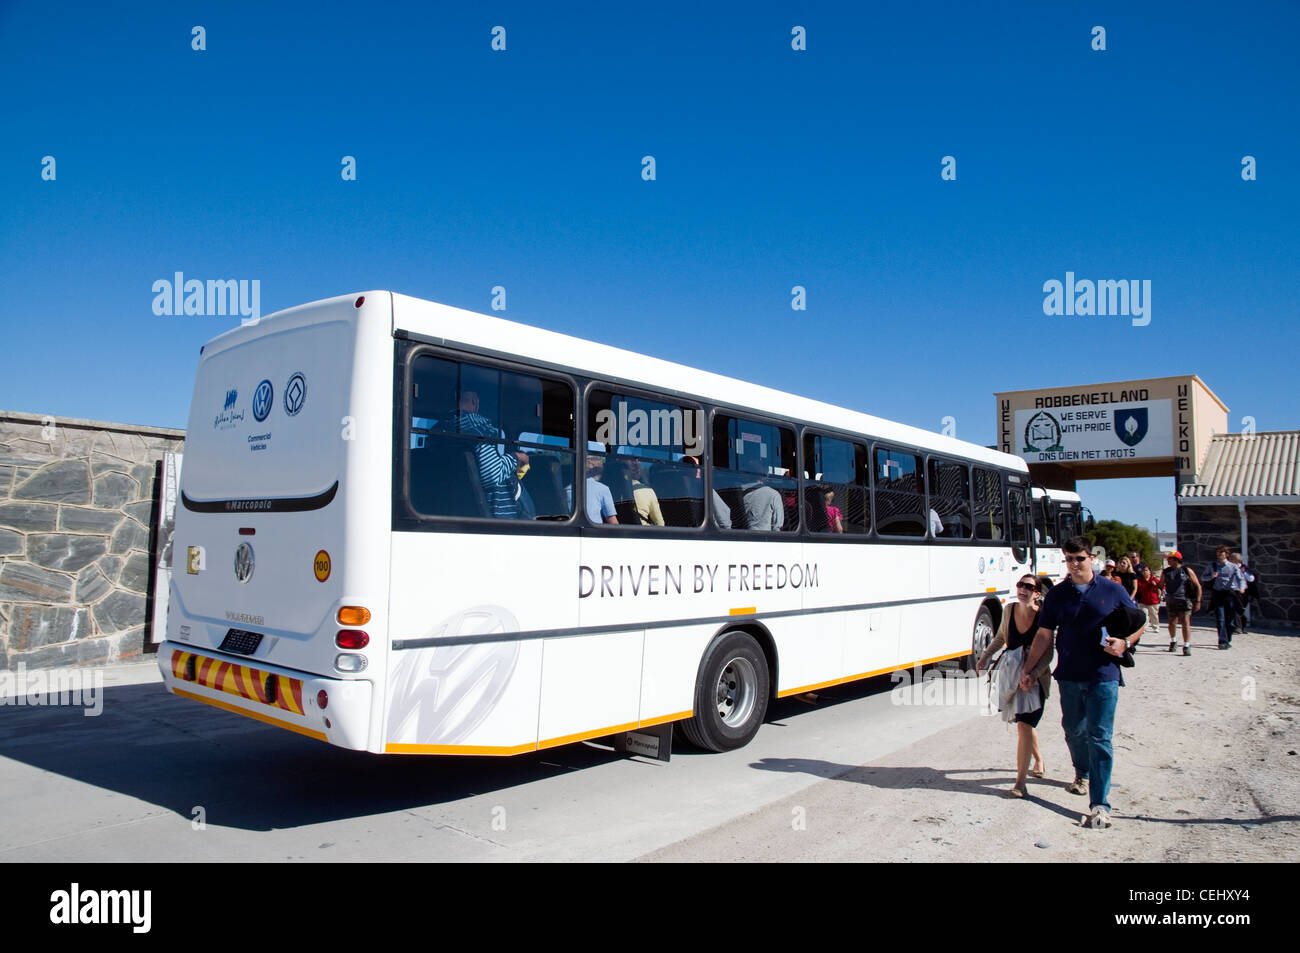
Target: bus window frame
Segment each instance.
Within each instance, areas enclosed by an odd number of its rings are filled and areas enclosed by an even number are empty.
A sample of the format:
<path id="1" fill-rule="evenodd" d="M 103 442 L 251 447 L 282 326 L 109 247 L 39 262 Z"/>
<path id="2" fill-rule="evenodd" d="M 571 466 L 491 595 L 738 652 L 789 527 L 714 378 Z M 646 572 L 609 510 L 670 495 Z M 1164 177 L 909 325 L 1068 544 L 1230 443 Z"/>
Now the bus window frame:
<path id="1" fill-rule="evenodd" d="M 926 544 L 935 541 L 930 534 L 929 519 L 929 502 L 928 483 L 925 471 L 925 459 L 927 451 L 882 438 L 872 439 L 869 450 L 869 461 L 873 491 L 871 495 L 873 538 L 893 544 L 901 543 Z M 921 498 L 923 511 L 921 517 L 925 524 L 925 529 L 922 534 L 914 536 L 898 536 L 879 533 L 879 517 L 876 512 L 877 493 L 878 487 L 874 473 L 876 466 L 875 451 L 882 448 L 891 451 L 906 453 L 919 459 L 922 482 Z"/>
<path id="2" fill-rule="evenodd" d="M 1018 564 L 1031 565 L 1035 546 L 1032 535 L 1033 529 L 1033 506 L 1031 485 L 1027 479 L 1022 483 L 1019 475 L 1002 469 L 1000 482 L 1002 489 L 1004 509 L 1004 535 L 1011 554 Z M 1012 523 L 1011 502 L 1013 492 L 1019 492 L 1023 514 L 1024 538 L 1017 541 Z"/>
<path id="3" fill-rule="evenodd" d="M 1029 484 L 1029 475 L 971 457 L 949 454 L 870 433 L 851 431 L 800 417 L 780 417 L 744 405 L 719 402 L 672 388 L 656 388 L 610 376 L 593 376 L 579 368 L 544 361 L 528 362 L 508 353 L 446 341 L 400 329 L 394 333 L 394 439 L 392 465 L 392 530 L 403 532 L 468 532 L 510 535 L 595 535 L 625 538 L 689 538 L 789 542 L 795 539 L 840 544 L 929 545 L 940 542 L 956 545 L 1010 547 L 1007 531 L 1006 476 L 1013 475 Z M 583 474 L 573 513 L 566 521 L 536 520 L 500 520 L 489 517 L 430 516 L 414 511 L 409 502 L 410 393 L 413 360 L 423 354 L 566 382 L 571 388 L 576 438 L 574 475 Z M 969 472 L 973 531 L 967 540 L 932 537 L 927 529 L 925 536 L 881 536 L 877 530 L 875 473 L 868 473 L 872 530 L 865 534 L 817 534 L 809 532 L 799 506 L 799 528 L 793 531 L 759 533 L 745 530 L 724 530 L 713 523 L 712 438 L 714 418 L 718 413 L 746 418 L 795 431 L 796 474 L 801 499 L 805 488 L 803 442 L 804 431 L 867 446 L 869 470 L 874 470 L 874 450 L 877 444 L 921 457 L 925 470 L 925 506 L 929 508 L 928 455 L 964 463 Z M 585 519 L 585 460 L 587 441 L 587 391 L 594 385 L 669 403 L 700 406 L 707 418 L 704 453 L 705 518 L 701 527 L 633 527 L 588 524 Z M 978 467 L 997 476 L 1002 497 L 1004 538 L 990 541 L 974 535 L 975 471 Z"/>
<path id="4" fill-rule="evenodd" d="M 974 490 L 972 471 L 974 465 L 971 461 L 959 459 L 940 453 L 926 453 L 925 470 L 927 509 L 927 538 L 931 541 L 947 545 L 973 542 L 975 535 L 975 525 L 973 500 Z M 930 464 L 933 459 L 942 464 L 959 464 L 965 467 L 967 490 L 966 503 L 972 526 L 966 537 L 948 537 L 934 536 L 929 525 L 929 517 L 931 489 L 930 484 Z"/>
<path id="5" fill-rule="evenodd" d="M 587 380 L 579 395 L 580 432 L 578 465 L 582 476 L 582 504 L 574 513 L 584 533 L 625 537 L 663 538 L 669 536 L 702 537 L 711 525 L 711 467 L 705 462 L 711 449 L 711 428 L 708 404 L 701 399 L 680 395 L 667 396 L 668 392 L 658 391 L 642 386 L 614 383 L 606 378 L 592 378 Z M 589 399 L 593 390 L 604 390 L 655 401 L 672 406 L 694 404 L 705 416 L 707 432 L 703 436 L 704 445 L 700 456 L 704 489 L 703 499 L 704 521 L 696 527 L 656 526 L 592 523 L 586 518 L 586 462 L 588 454 L 596 452 L 589 449 L 588 417 Z"/>
<path id="6" fill-rule="evenodd" d="M 706 526 L 721 538 L 734 539 L 789 541 L 801 540 L 805 536 L 802 506 L 798 504 L 803 492 L 803 465 L 800 435 L 803 423 L 790 418 L 776 418 L 760 412 L 739 411 L 726 404 L 709 405 L 707 449 L 708 459 L 706 482 Z M 713 435 L 716 424 L 716 417 L 720 414 L 727 417 L 750 419 L 757 423 L 793 431 L 795 456 L 794 476 L 796 483 L 796 514 L 797 524 L 792 530 L 760 531 L 720 527 L 716 523 L 712 505 L 713 479 Z"/>
<path id="7" fill-rule="evenodd" d="M 864 448 L 866 456 L 867 486 L 861 488 L 867 491 L 866 512 L 871 522 L 866 533 L 821 533 L 812 531 L 802 519 L 802 506 L 800 507 L 802 528 L 801 535 L 809 541 L 826 542 L 837 544 L 860 544 L 877 540 L 874 519 L 874 475 L 872 471 L 870 449 L 873 437 L 847 434 L 829 429 L 822 425 L 802 424 L 797 435 L 799 458 L 798 472 L 800 477 L 799 500 L 804 500 L 807 484 L 817 484 L 827 482 L 822 480 L 809 480 L 803 475 L 809 468 L 803 444 L 808 437 L 837 440 Z"/>
<path id="8" fill-rule="evenodd" d="M 397 353 L 395 374 L 393 473 L 393 531 L 450 531 L 495 532 L 518 535 L 553 533 L 571 535 L 580 528 L 578 516 L 584 504 L 575 487 L 573 511 L 566 520 L 533 520 L 427 514 L 415 509 L 411 502 L 410 478 L 410 454 L 413 371 L 416 360 L 426 356 L 544 379 L 566 384 L 570 390 L 570 412 L 575 424 L 573 440 L 578 441 L 577 411 L 581 391 L 574 376 L 545 366 L 526 364 L 427 342 L 396 339 Z M 581 461 L 577 446 L 571 449 L 575 462 L 575 485 L 578 481 L 576 468 Z"/>
<path id="9" fill-rule="evenodd" d="M 998 467 L 981 463 L 971 462 L 971 471 L 972 517 L 974 531 L 972 538 L 972 542 L 978 545 L 985 545 L 992 544 L 1009 546 L 1009 533 L 1006 494 L 1006 483 L 1005 476 L 1008 471 Z M 1002 536 L 997 539 L 985 539 L 978 536 L 978 524 L 975 519 L 974 501 L 976 497 L 975 490 L 975 469 L 982 470 L 995 476 L 1000 499 L 1001 525 Z"/>

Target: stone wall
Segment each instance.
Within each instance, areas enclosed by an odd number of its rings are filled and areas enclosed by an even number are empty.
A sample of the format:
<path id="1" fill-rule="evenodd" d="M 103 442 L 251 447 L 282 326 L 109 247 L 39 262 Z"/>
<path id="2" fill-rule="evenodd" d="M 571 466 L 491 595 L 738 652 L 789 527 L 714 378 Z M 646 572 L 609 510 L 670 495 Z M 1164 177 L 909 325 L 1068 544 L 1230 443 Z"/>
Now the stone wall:
<path id="1" fill-rule="evenodd" d="M 1258 575 L 1262 595 L 1260 605 L 1264 618 L 1300 623 L 1300 505 L 1257 505 L 1247 504 L 1249 552 L 1247 562 Z"/>
<path id="2" fill-rule="evenodd" d="M 1257 614 L 1269 621 L 1300 624 L 1300 505 L 1272 505 L 1248 503 L 1246 507 L 1248 536 L 1247 562 L 1258 575 L 1262 596 Z M 1200 573 L 1214 558 L 1214 550 L 1219 545 L 1228 545 L 1233 551 L 1241 548 L 1240 516 L 1236 506 L 1197 505 L 1178 507 L 1178 543 L 1186 561 Z"/>
<path id="3" fill-rule="evenodd" d="M 13 669 L 20 661 L 30 667 L 95 664 L 136 658 L 151 647 L 148 621 L 152 609 L 154 510 L 162 455 L 183 450 L 184 431 L 0 411 L 0 669 Z"/>

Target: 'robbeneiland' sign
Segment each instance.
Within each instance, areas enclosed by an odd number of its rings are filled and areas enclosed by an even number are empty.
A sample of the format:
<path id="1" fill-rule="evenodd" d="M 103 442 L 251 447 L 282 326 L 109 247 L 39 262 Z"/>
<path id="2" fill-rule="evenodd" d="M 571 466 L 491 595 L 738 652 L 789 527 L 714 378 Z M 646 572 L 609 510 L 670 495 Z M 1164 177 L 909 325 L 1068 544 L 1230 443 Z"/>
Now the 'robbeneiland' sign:
<path id="1" fill-rule="evenodd" d="M 1172 401 L 1166 399 L 1124 403 L 1109 403 L 1018 409 L 1015 413 L 1013 452 L 1030 463 L 1073 461 L 1097 461 L 1173 457 Z"/>

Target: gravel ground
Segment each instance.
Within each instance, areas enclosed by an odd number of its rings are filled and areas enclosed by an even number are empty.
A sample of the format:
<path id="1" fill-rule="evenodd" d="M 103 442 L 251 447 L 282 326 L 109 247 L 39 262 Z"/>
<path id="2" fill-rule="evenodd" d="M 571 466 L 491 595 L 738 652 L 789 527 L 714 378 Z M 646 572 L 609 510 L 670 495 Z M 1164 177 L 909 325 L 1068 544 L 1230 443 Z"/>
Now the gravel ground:
<path id="1" fill-rule="evenodd" d="M 1111 791 L 1114 827 L 1101 831 L 1078 826 L 1089 800 L 1064 790 L 1074 776 L 1060 726 L 1060 708 L 1054 691 L 1038 730 L 1048 777 L 1028 782 L 1029 798 L 1016 801 L 1005 794 L 1014 780 L 1015 728 L 994 717 L 978 716 L 863 766 L 845 764 L 829 778 L 797 794 L 641 858 L 654 861 L 944 861 L 1300 861 L 1300 635 L 1276 631 L 1236 636 L 1231 650 L 1218 651 L 1213 629 L 1193 628 L 1191 657 L 1167 653 L 1167 635 L 1146 635 L 1120 694 L 1115 725 L 1115 765 Z M 755 766 L 788 771 L 826 771 L 826 765 L 786 761 Z"/>

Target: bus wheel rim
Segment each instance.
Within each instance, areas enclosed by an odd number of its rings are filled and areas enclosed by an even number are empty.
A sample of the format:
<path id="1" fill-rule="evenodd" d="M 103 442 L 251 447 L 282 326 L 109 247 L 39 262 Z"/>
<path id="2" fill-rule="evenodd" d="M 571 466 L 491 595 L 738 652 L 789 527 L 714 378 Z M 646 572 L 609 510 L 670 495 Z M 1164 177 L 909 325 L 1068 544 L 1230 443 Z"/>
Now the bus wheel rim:
<path id="1" fill-rule="evenodd" d="M 992 626 L 981 619 L 976 625 L 974 650 L 977 657 L 986 649 L 991 642 L 993 637 L 993 631 Z"/>
<path id="2" fill-rule="evenodd" d="M 731 659 L 723 666 L 716 688 L 716 698 L 719 717 L 726 726 L 734 728 L 745 724 L 751 716 L 757 702 L 757 673 L 750 659 L 738 656 Z"/>

